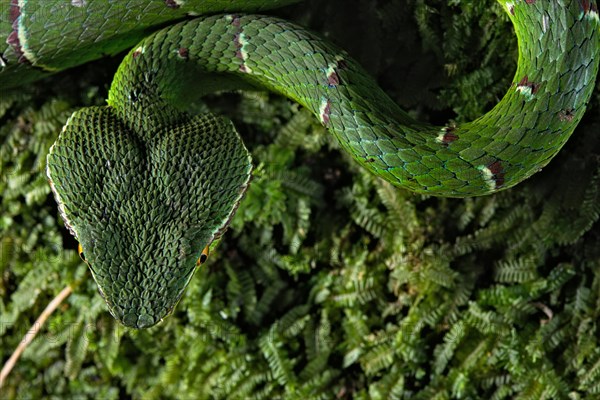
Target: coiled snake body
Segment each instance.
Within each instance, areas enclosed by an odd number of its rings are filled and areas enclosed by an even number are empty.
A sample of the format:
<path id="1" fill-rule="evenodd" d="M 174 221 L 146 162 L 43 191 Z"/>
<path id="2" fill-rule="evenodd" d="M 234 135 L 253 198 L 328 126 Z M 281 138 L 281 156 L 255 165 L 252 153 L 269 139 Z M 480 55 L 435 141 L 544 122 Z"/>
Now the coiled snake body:
<path id="1" fill-rule="evenodd" d="M 4 89 L 37 77 L 44 71 L 59 70 L 131 47 L 113 81 L 107 106 L 82 109 L 72 115 L 48 155 L 47 174 L 64 221 L 84 249 L 86 260 L 113 316 L 126 325 L 139 328 L 155 325 L 173 309 L 191 278 L 202 250 L 225 230 L 247 186 L 251 170 L 250 156 L 230 122 L 212 115 L 192 116 L 185 111 L 190 98 L 212 91 L 243 87 L 265 88 L 291 98 L 310 110 L 360 165 L 397 186 L 432 195 L 458 197 L 485 195 L 509 188 L 540 170 L 555 156 L 582 118 L 594 87 L 600 56 L 600 27 L 596 0 L 498 0 L 513 22 L 519 41 L 519 61 L 513 84 L 503 99 L 489 112 L 474 121 L 458 126 L 434 127 L 416 121 L 398 107 L 355 61 L 334 45 L 296 25 L 276 18 L 253 15 L 227 14 L 185 20 L 151 34 L 152 26 L 203 13 L 252 11 L 280 6 L 296 0 L 211 1 L 171 0 L 142 1 L 50 0 L 40 1 L 12 0 L 9 11 L 0 22 L 7 45 L 0 62 L 0 84 Z"/>

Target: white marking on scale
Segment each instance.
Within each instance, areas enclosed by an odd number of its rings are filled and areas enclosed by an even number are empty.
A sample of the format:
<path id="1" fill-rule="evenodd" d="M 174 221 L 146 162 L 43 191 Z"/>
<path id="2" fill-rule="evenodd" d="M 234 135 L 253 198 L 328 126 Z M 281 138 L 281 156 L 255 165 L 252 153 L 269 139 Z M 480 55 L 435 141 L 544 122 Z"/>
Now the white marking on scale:
<path id="1" fill-rule="evenodd" d="M 512 15 L 514 15 L 514 7 L 515 7 L 514 3 L 510 2 L 507 2 L 506 5 L 508 12 Z"/>
<path id="2" fill-rule="evenodd" d="M 494 179 L 494 175 L 490 168 L 484 165 L 481 165 L 477 167 L 481 172 L 483 176 L 483 178 L 487 185 L 490 190 L 495 190 L 496 188 L 496 182 Z"/>
<path id="3" fill-rule="evenodd" d="M 547 14 L 543 16 L 542 23 L 543 32 L 546 33 L 549 27 L 550 21 L 550 19 L 548 15 Z"/>
<path id="4" fill-rule="evenodd" d="M 436 138 L 436 142 L 443 144 L 444 143 L 444 139 L 446 134 L 446 131 L 443 129 L 442 129 L 439 134 Z"/>
<path id="5" fill-rule="evenodd" d="M 319 108 L 319 116 L 320 120 L 323 125 L 327 125 L 328 124 L 330 120 L 331 108 L 331 102 L 326 98 L 322 98 L 322 101 Z"/>
<path id="6" fill-rule="evenodd" d="M 529 99 L 533 98 L 533 91 L 531 87 L 527 85 L 518 85 L 516 90 L 523 95 Z"/>
<path id="7" fill-rule="evenodd" d="M 240 49 L 239 49 L 242 60 L 242 71 L 248 73 L 252 73 L 252 72 L 251 68 L 247 65 L 248 53 L 245 47 L 249 44 L 244 33 L 243 32 L 239 34 L 239 39 Z"/>
<path id="8" fill-rule="evenodd" d="M 24 18 L 20 17 L 19 18 L 17 31 L 20 47 L 24 57 L 33 64 L 36 64 L 37 59 L 34 54 L 31 50 L 27 48 L 27 41 L 26 30 L 23 23 Z M 18 0 L 18 8 L 23 11 L 25 4 L 26 0 Z"/>
<path id="9" fill-rule="evenodd" d="M 331 63 L 329 64 L 326 72 L 328 80 L 333 74 L 337 73 L 336 72 L 337 62 L 335 63 Z"/>

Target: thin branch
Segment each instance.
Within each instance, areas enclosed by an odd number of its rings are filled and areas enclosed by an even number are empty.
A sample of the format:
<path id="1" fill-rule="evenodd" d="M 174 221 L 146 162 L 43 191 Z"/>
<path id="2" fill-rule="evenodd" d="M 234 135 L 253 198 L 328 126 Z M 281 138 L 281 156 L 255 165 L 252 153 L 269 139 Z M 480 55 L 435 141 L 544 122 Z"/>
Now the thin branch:
<path id="1" fill-rule="evenodd" d="M 30 329 L 25 335 L 11 356 L 5 364 L 0 372 L 0 389 L 4 386 L 4 382 L 20 357 L 26 348 L 34 339 L 47 319 L 64 300 L 72 293 L 73 289 L 71 286 L 66 286 L 47 306 L 37 319 Z"/>

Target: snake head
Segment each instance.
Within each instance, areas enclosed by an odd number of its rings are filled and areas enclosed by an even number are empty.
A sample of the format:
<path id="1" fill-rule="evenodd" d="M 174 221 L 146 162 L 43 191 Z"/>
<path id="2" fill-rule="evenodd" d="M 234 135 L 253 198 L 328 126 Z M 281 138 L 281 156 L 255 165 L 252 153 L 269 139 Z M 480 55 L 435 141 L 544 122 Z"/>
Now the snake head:
<path id="1" fill-rule="evenodd" d="M 203 249 L 223 233 L 232 217 L 247 187 L 251 171 L 250 156 L 230 121 L 208 115 L 188 118 L 175 125 L 138 132 L 124 125 L 110 107 L 92 107 L 75 112 L 50 150 L 47 161 L 47 174 L 61 215 L 67 227 L 81 244 L 87 263 L 112 315 L 126 326 L 142 329 L 155 325 L 172 312 L 192 277 Z"/>

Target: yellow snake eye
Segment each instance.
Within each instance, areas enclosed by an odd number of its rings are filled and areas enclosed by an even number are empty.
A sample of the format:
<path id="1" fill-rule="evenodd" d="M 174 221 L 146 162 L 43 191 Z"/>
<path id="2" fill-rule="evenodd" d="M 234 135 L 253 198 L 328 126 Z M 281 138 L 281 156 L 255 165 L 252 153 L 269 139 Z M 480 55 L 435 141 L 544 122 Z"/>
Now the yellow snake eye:
<path id="1" fill-rule="evenodd" d="M 207 259 L 209 254 L 209 248 L 207 245 L 203 250 L 198 260 L 197 261 L 196 265 L 199 266 L 205 262 L 206 262 Z"/>
<path id="2" fill-rule="evenodd" d="M 81 259 L 85 262 L 86 262 L 85 256 L 81 244 L 78 244 L 78 252 Z"/>

